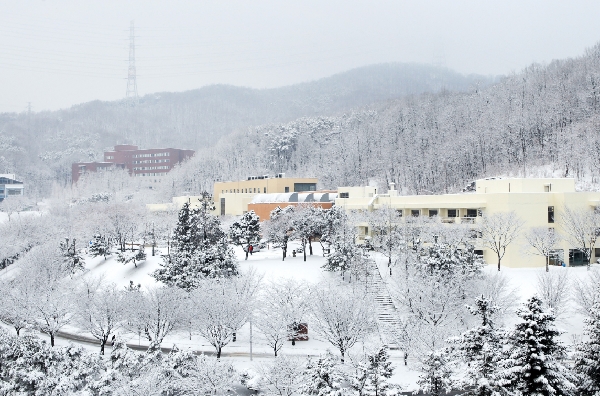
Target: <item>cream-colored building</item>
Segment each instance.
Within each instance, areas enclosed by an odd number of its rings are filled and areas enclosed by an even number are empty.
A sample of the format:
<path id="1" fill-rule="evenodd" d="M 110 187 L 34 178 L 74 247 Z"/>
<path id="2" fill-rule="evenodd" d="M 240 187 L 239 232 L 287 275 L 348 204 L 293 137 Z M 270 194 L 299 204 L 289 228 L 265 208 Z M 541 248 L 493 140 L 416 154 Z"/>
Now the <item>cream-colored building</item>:
<path id="1" fill-rule="evenodd" d="M 335 204 L 349 211 L 356 210 L 370 211 L 385 207 L 396 208 L 403 217 L 414 216 L 427 216 L 450 226 L 457 223 L 470 224 L 475 228 L 485 214 L 514 211 L 524 224 L 519 237 L 509 245 L 501 264 L 510 267 L 541 267 L 545 265 L 545 257 L 526 254 L 527 244 L 524 234 L 533 227 L 548 227 L 564 235 L 564 231 L 561 226 L 561 217 L 566 207 L 577 210 L 582 208 L 591 212 L 600 204 L 600 192 L 575 192 L 575 179 L 560 178 L 552 179 L 535 179 L 503 178 L 501 179 L 482 179 L 475 182 L 474 191 L 460 194 L 399 196 L 392 185 L 387 194 L 377 194 L 375 187 L 340 187 Z M 583 254 L 563 238 L 556 247 L 557 258 L 553 260 L 553 264 L 581 265 L 584 261 Z M 497 257 L 493 251 L 483 248 L 480 241 L 474 239 L 476 248 L 483 250 L 483 255 L 486 262 L 493 264 L 497 262 Z M 365 224 L 361 224 L 359 230 L 360 240 L 371 233 Z M 593 261 L 600 256 L 600 249 L 595 249 Z"/>
<path id="2" fill-rule="evenodd" d="M 317 190 L 318 178 L 286 178 L 284 174 L 279 174 L 275 176 L 253 176 L 249 177 L 245 180 L 236 181 L 216 182 L 214 185 L 214 200 L 216 208 L 215 214 L 238 216 L 244 214 L 248 209 L 248 205 L 257 194 L 292 193 L 313 192 Z"/>

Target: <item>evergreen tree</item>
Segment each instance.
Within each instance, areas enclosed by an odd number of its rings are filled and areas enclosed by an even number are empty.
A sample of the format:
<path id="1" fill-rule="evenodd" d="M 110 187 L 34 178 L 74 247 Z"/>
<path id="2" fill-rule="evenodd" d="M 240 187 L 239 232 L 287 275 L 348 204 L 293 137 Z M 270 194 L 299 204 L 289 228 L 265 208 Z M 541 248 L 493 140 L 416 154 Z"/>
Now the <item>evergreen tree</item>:
<path id="1" fill-rule="evenodd" d="M 104 235 L 104 236 L 97 232 L 94 236 L 92 243 L 89 248 L 89 253 L 94 257 L 102 256 L 106 259 L 108 255 L 110 255 L 112 247 L 112 243 L 111 239 L 108 235 Z"/>
<path id="2" fill-rule="evenodd" d="M 527 302 L 524 307 L 517 312 L 522 321 L 516 325 L 515 331 L 508 335 L 511 346 L 510 356 L 501 364 L 506 368 L 502 374 L 503 382 L 512 394 L 520 394 L 530 396 L 558 396 L 574 394 L 575 387 L 573 383 L 576 379 L 563 364 L 561 360 L 566 357 L 565 348 L 558 340 L 560 333 L 554 326 L 555 318 L 551 311 L 543 309 L 543 303 L 537 296 L 533 296 Z"/>
<path id="3" fill-rule="evenodd" d="M 228 245 L 225 233 L 221 230 L 219 218 L 209 212 L 214 209 L 214 205 L 209 194 L 204 192 L 197 208 L 191 208 L 189 203 L 184 204 L 180 211 L 177 225 L 174 234 L 171 251 L 168 255 L 163 256 L 165 261 L 158 270 L 153 273 L 154 278 L 169 285 L 175 285 L 188 291 L 198 286 L 198 281 L 204 277 L 217 277 L 237 275 L 237 262 L 232 248 Z"/>
<path id="4" fill-rule="evenodd" d="M 585 333 L 589 338 L 587 341 L 577 346 L 577 351 L 575 357 L 575 369 L 581 377 L 579 385 L 579 389 L 582 395 L 600 396 L 600 301 L 596 301 L 591 310 L 589 317 L 585 319 L 586 329 Z M 596 291 L 600 294 L 600 286 Z"/>
<path id="5" fill-rule="evenodd" d="M 451 377 L 452 373 L 447 357 L 446 351 L 440 350 L 429 353 L 421 365 L 421 369 L 422 373 L 419 377 L 417 383 L 419 386 L 419 390 L 426 394 L 429 394 L 433 396 L 439 396 L 447 393 L 452 389 L 453 381 Z"/>
<path id="6" fill-rule="evenodd" d="M 349 387 L 354 391 L 357 396 L 366 396 L 383 395 L 392 389 L 386 381 L 391 377 L 393 370 L 389 361 L 389 355 L 385 346 L 382 346 L 372 353 L 364 355 L 363 358 L 356 361 L 351 361 L 354 371 L 348 377 Z"/>
<path id="7" fill-rule="evenodd" d="M 259 218 L 252 209 L 242 215 L 240 219 L 232 224 L 229 231 L 230 236 L 234 243 L 241 246 L 245 244 L 254 244 L 259 242 L 260 234 L 260 227 Z"/>
<path id="8" fill-rule="evenodd" d="M 69 271 L 72 275 L 79 270 L 84 271 L 84 261 L 79 253 L 76 248 L 76 240 L 73 238 L 71 242 L 67 237 L 64 242 L 60 242 L 60 249 L 64 258 L 64 262 L 65 266 Z"/>
<path id="9" fill-rule="evenodd" d="M 287 256 L 287 252 L 288 242 L 292 231 L 291 218 L 294 211 L 294 206 L 288 206 L 283 209 L 278 206 L 270 214 L 270 218 L 266 226 L 265 234 L 268 241 L 276 245 L 279 245 L 282 249 L 282 260 L 284 261 Z"/>
<path id="10" fill-rule="evenodd" d="M 337 367 L 337 360 L 329 350 L 325 355 L 322 355 L 315 361 L 309 358 L 304 371 L 304 383 L 300 390 L 300 394 L 305 395 L 330 396 L 342 396 L 341 385 L 342 377 Z"/>
<path id="11" fill-rule="evenodd" d="M 454 351 L 465 365 L 464 370 L 464 376 L 455 386 L 469 390 L 463 395 L 476 396 L 490 396 L 501 393 L 502 389 L 497 380 L 497 367 L 502 358 L 502 335 L 494 326 L 491 318 L 497 310 L 487 299 L 482 296 L 477 299 L 474 307 L 468 307 L 472 314 L 481 318 L 481 325 L 467 331 L 460 336 L 453 340 L 455 347 Z"/>

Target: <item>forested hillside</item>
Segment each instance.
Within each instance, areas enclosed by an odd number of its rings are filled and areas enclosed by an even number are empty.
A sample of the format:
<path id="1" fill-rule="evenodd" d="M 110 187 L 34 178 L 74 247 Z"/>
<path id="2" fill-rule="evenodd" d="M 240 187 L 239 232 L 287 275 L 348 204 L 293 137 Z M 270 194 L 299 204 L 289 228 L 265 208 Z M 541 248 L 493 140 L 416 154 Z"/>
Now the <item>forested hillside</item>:
<path id="1" fill-rule="evenodd" d="M 70 182 L 71 162 L 98 160 L 102 158 L 102 151 L 119 143 L 130 143 L 145 147 L 174 147 L 195 149 L 212 146 L 224 136 L 254 126 L 270 123 L 290 122 L 298 117 L 328 115 L 373 103 L 423 92 L 434 92 L 443 89 L 464 90 L 473 85 L 489 83 L 489 79 L 474 76 L 466 77 L 454 72 L 429 66 L 409 64 L 386 64 L 360 68 L 312 82 L 274 89 L 253 89 L 220 85 L 179 93 L 160 93 L 144 96 L 138 106 L 129 106 L 122 102 L 92 102 L 53 112 L 0 114 L 0 172 L 15 173 L 28 183 L 29 189 L 37 188 L 42 195 L 48 192 L 52 180 L 67 186 Z"/>
<path id="2" fill-rule="evenodd" d="M 368 106 L 341 115 L 305 117 L 290 122 L 265 125 L 240 132 L 219 144 L 216 149 L 199 155 L 175 175 L 181 191 L 200 189 L 199 181 L 278 172 L 319 177 L 323 188 L 334 188 L 341 185 L 358 185 L 376 181 L 383 188 L 391 180 L 405 192 L 420 194 L 457 191 L 470 181 L 479 177 L 503 175 L 573 176 L 590 181 L 597 181 L 600 169 L 600 44 L 579 58 L 554 61 L 547 65 L 535 64 L 491 86 L 471 89 L 467 92 L 452 92 L 426 93 Z"/>

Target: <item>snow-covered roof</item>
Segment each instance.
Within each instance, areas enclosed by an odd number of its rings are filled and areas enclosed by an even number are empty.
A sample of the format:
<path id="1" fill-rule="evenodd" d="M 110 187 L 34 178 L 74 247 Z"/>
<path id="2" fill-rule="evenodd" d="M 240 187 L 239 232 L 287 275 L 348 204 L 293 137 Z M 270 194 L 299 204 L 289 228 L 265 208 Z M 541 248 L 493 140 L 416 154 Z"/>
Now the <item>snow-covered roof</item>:
<path id="1" fill-rule="evenodd" d="M 314 193 L 310 192 L 306 193 L 284 193 L 262 194 L 255 195 L 250 203 L 273 203 L 296 202 L 300 203 L 319 202 L 333 202 L 337 197 L 337 193 Z"/>

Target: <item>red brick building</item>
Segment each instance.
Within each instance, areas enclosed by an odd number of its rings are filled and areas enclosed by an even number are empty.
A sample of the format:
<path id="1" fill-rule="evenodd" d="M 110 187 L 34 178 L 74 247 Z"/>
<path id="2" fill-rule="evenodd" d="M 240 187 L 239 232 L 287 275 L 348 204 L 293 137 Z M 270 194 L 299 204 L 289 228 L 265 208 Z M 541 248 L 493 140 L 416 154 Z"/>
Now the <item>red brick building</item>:
<path id="1" fill-rule="evenodd" d="M 158 177 L 163 176 L 167 173 L 177 164 L 194 155 L 194 150 L 188 150 L 168 148 L 156 149 L 138 149 L 138 147 L 133 145 L 116 145 L 113 151 L 108 151 L 104 153 L 104 162 L 72 163 L 72 180 L 75 184 L 81 175 L 87 172 L 94 172 L 118 168 L 127 169 L 132 176 L 145 177 L 154 180 Z"/>

